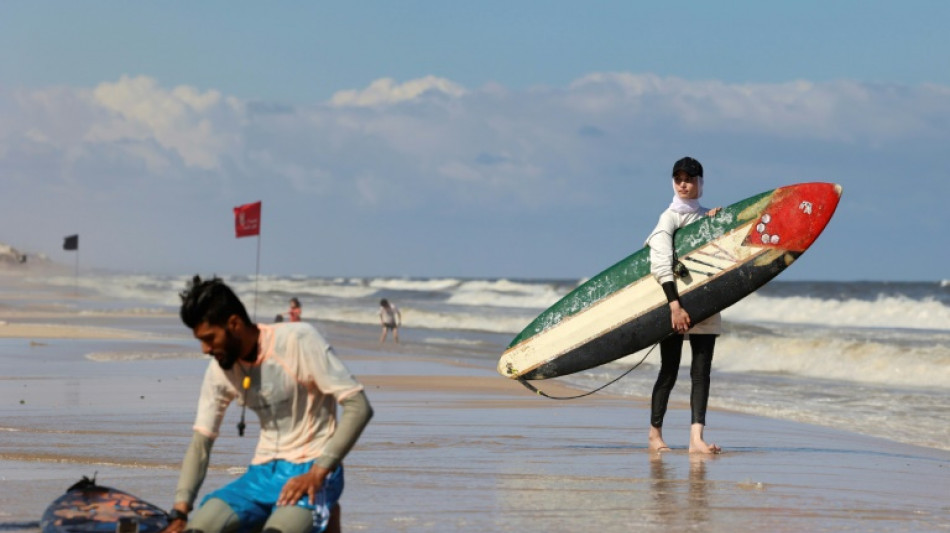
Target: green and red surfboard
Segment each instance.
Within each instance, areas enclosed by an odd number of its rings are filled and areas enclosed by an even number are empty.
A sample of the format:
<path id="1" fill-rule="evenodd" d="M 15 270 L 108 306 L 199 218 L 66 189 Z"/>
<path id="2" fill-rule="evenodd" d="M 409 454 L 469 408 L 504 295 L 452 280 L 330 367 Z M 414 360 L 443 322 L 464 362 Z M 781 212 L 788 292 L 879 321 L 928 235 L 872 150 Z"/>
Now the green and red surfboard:
<path id="1" fill-rule="evenodd" d="M 836 210 L 842 189 L 840 185 L 829 183 L 804 183 L 774 189 L 725 207 L 714 216 L 701 219 L 677 231 L 673 239 L 677 257 L 688 268 L 688 275 L 676 278 L 680 299 L 695 324 L 734 304 L 778 275 L 810 247 L 826 226 Z M 541 314 L 513 339 L 498 363 L 497 371 L 508 378 L 534 380 L 562 376 L 595 367 L 631 354 L 657 343 L 672 332 L 667 301 L 662 289 L 650 272 L 649 248 L 644 247 L 579 286 Z"/>

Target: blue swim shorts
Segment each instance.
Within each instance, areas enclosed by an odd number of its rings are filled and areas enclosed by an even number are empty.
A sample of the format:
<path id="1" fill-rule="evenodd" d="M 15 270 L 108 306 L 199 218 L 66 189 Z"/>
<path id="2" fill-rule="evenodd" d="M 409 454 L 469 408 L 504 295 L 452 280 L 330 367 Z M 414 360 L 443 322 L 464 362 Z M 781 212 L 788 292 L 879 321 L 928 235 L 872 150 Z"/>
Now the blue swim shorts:
<path id="1" fill-rule="evenodd" d="M 306 473 L 311 469 L 313 462 L 293 463 L 282 460 L 276 460 L 263 464 L 250 466 L 245 474 L 236 480 L 206 496 L 202 501 L 202 506 L 208 499 L 215 498 L 225 501 L 238 516 L 242 530 L 260 528 L 275 509 L 277 500 L 284 485 L 290 478 Z M 328 524 L 331 509 L 338 501 L 343 492 L 344 480 L 342 464 L 327 477 L 320 491 L 316 496 L 312 506 L 308 500 L 308 496 L 303 496 L 295 505 L 312 510 L 314 522 L 314 533 L 323 532 Z"/>

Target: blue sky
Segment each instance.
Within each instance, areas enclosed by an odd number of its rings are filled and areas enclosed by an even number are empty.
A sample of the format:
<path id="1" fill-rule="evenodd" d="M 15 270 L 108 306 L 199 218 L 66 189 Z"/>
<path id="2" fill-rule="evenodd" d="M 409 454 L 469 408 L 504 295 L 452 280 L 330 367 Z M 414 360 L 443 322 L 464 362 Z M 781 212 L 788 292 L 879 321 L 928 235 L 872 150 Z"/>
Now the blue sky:
<path id="1" fill-rule="evenodd" d="M 946 243 L 950 126 L 950 2 L 729 2 L 728 6 L 695 2 L 413 2 L 175 2 L 0 2 L 0 241 L 71 264 L 73 256 L 59 250 L 63 235 L 80 232 L 82 266 L 165 273 L 253 273 L 255 239 L 233 239 L 232 206 L 263 200 L 262 274 L 586 278 L 638 248 L 670 198 L 669 167 L 681 155 L 692 154 L 706 166 L 706 205 L 724 205 L 777 186 L 806 181 L 835 181 L 845 186 L 841 207 L 824 235 L 781 279 L 948 280 Z"/>

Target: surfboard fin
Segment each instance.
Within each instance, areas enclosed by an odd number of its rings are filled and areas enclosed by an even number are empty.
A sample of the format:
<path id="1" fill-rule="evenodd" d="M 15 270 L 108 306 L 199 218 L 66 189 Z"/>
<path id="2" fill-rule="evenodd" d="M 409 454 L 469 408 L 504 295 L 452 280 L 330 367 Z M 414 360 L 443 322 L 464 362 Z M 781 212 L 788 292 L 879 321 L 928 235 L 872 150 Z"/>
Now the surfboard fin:
<path id="1" fill-rule="evenodd" d="M 120 517 L 116 525 L 116 533 L 139 533 L 139 524 L 137 520 L 131 517 Z"/>
<path id="2" fill-rule="evenodd" d="M 67 491 L 80 490 L 96 486 L 96 476 L 97 478 L 97 470 L 93 475 L 91 479 L 87 476 L 83 476 L 81 480 L 77 482 L 68 488 Z"/>

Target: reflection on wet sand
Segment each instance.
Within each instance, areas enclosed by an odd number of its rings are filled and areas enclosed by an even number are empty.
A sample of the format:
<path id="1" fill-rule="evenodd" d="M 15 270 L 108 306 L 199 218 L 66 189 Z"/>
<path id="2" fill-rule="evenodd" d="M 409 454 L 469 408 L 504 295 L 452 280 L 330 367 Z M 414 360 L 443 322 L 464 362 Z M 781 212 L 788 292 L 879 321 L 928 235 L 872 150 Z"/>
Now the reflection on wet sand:
<path id="1" fill-rule="evenodd" d="M 675 455 L 669 458 L 667 454 L 651 454 L 650 461 L 651 487 L 654 504 L 655 522 L 666 525 L 675 530 L 684 529 L 708 525 L 710 518 L 709 488 L 712 483 L 706 480 L 706 463 L 719 457 L 714 455 L 688 454 L 688 475 L 686 479 L 676 474 L 682 464 L 683 455 Z"/>

